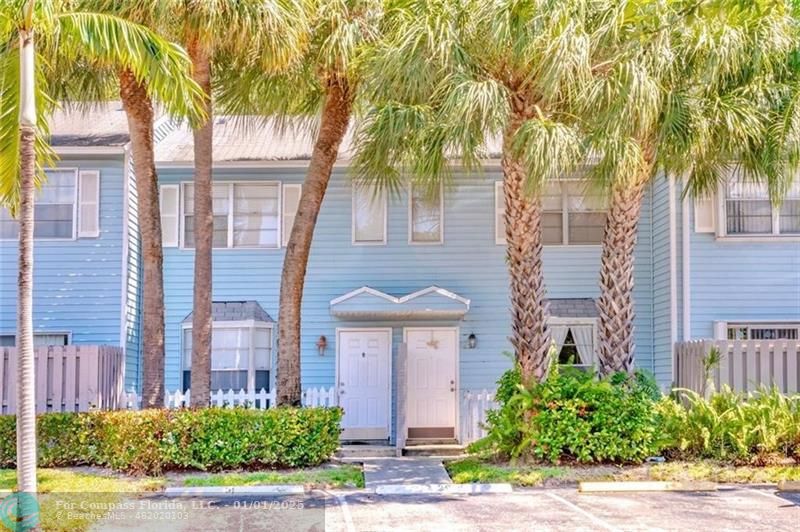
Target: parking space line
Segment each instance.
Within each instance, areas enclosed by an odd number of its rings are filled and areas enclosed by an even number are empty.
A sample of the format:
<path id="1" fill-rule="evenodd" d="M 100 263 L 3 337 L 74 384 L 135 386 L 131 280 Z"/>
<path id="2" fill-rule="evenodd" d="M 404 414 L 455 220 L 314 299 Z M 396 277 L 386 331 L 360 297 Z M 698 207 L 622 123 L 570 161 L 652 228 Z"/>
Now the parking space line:
<path id="1" fill-rule="evenodd" d="M 346 527 L 348 532 L 354 532 L 356 531 L 352 517 L 352 516 L 349 510 L 348 504 L 346 501 L 346 496 L 341 494 L 337 494 L 329 492 L 326 493 L 333 496 L 336 500 L 340 508 L 341 508 Z"/>
<path id="2" fill-rule="evenodd" d="M 757 489 L 753 488 L 743 488 L 747 492 L 754 493 L 773 500 L 777 500 L 781 502 L 787 502 L 785 499 L 775 494 L 775 493 Z"/>
<path id="3" fill-rule="evenodd" d="M 551 492 L 545 492 L 545 495 L 561 503 L 574 511 L 579 513 L 597 525 L 607 530 L 616 532 L 619 530 L 597 517 L 567 500 Z"/>

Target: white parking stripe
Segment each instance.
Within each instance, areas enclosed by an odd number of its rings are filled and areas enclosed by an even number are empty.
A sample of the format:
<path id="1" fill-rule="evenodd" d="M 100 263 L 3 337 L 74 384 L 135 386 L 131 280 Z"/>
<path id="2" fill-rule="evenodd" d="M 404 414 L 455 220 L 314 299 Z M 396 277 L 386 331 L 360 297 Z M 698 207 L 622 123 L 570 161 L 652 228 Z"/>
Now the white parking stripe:
<path id="1" fill-rule="evenodd" d="M 579 513 L 587 518 L 597 525 L 607 530 L 616 532 L 620 530 L 612 526 L 601 519 L 593 515 L 567 500 L 551 492 L 545 492 L 545 495 L 561 503 L 574 511 Z"/>
<path id="2" fill-rule="evenodd" d="M 750 493 L 754 493 L 773 500 L 777 500 L 781 502 L 787 502 L 785 499 L 777 495 L 772 491 L 767 491 L 759 489 L 749 488 L 744 488 L 744 490 Z"/>
<path id="3" fill-rule="evenodd" d="M 328 494 L 333 496 L 336 500 L 342 511 L 343 516 L 346 526 L 348 532 L 354 532 L 356 531 L 348 505 L 346 501 L 345 495 L 338 494 L 327 492 Z"/>

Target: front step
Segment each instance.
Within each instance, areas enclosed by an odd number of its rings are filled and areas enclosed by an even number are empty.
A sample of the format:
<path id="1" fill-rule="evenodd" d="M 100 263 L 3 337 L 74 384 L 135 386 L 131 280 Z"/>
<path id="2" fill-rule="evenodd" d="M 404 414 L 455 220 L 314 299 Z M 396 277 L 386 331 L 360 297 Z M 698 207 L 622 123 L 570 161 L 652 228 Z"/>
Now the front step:
<path id="1" fill-rule="evenodd" d="M 464 454 L 465 447 L 459 444 L 454 444 L 417 444 L 404 447 L 402 451 L 403 456 L 437 457 L 446 456 L 459 456 Z"/>
<path id="2" fill-rule="evenodd" d="M 453 438 L 408 438 L 406 441 L 406 447 L 414 446 L 437 445 L 457 445 L 458 441 Z"/>
<path id="3" fill-rule="evenodd" d="M 393 457 L 397 456 L 397 451 L 396 447 L 387 445 L 369 445 L 359 444 L 355 445 L 341 444 L 334 455 L 338 458 L 372 458 Z"/>

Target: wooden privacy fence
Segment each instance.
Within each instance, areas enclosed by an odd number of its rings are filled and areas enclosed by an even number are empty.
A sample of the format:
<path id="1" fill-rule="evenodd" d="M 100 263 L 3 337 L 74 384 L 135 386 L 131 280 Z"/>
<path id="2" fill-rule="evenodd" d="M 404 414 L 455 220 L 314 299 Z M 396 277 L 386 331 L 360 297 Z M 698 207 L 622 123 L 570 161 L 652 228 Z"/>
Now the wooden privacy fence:
<path id="1" fill-rule="evenodd" d="M 755 340 L 733 341 L 698 340 L 675 344 L 675 375 L 677 387 L 691 389 L 699 393 L 709 390 L 710 386 L 704 384 L 703 360 L 715 346 L 720 350 L 721 358 L 719 365 L 710 372 L 710 381 L 718 391 L 723 383 L 740 392 L 752 391 L 763 385 L 769 387 L 775 385 L 782 393 L 791 394 L 800 392 L 800 340 Z"/>
<path id="2" fill-rule="evenodd" d="M 70 345 L 66 346 L 44 346 L 35 348 L 35 389 L 37 413 L 85 411 L 92 409 L 119 409 L 124 392 L 124 355 L 121 347 L 101 345 Z M 0 353 L 0 414 L 15 414 L 17 399 L 17 350 L 12 347 L 2 347 Z"/>
<path id="3" fill-rule="evenodd" d="M 275 406 L 275 393 L 274 389 L 270 391 L 263 390 L 250 392 L 243 389 L 211 392 L 211 405 L 221 407 L 245 407 L 253 409 L 267 409 Z M 337 405 L 337 397 L 335 387 L 322 388 L 309 388 L 304 391 L 302 397 L 302 404 L 306 407 L 331 407 Z M 165 392 L 165 408 L 180 408 L 190 406 L 190 390 L 184 391 L 177 390 L 172 392 Z M 134 391 L 125 392 L 120 408 L 134 410 L 141 409 L 141 397 Z"/>
<path id="4" fill-rule="evenodd" d="M 465 390 L 461 396 L 460 409 L 461 420 L 460 421 L 460 442 L 465 445 L 484 437 L 487 435 L 484 427 L 487 417 L 487 412 L 493 409 L 497 409 L 499 405 L 494 401 L 495 391 L 483 389 L 475 391 Z"/>

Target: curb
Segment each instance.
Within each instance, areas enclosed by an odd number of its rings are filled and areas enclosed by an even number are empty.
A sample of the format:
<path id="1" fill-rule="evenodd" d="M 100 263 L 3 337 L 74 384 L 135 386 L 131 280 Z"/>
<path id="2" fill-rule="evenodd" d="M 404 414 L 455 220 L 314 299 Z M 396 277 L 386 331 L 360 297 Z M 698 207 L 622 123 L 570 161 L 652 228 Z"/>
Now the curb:
<path id="1" fill-rule="evenodd" d="M 302 485 L 269 485 L 267 486 L 227 486 L 169 487 L 164 490 L 164 495 L 172 497 L 185 496 L 207 496 L 230 495 L 272 495 L 305 494 L 305 487 Z"/>
<path id="2" fill-rule="evenodd" d="M 375 488 L 376 495 L 408 495 L 431 494 L 475 494 L 498 493 L 513 493 L 512 485 L 507 483 L 483 484 L 391 484 L 379 486 Z"/>
<path id="3" fill-rule="evenodd" d="M 0 498 L 3 498 L 7 496 L 12 494 L 12 490 L 0 490 Z"/>
<path id="4" fill-rule="evenodd" d="M 670 481 L 619 481 L 599 482 L 579 482 L 578 487 L 578 492 L 583 493 L 620 492 L 652 492 L 675 491 L 717 491 L 718 487 L 716 483 L 707 481 L 692 481 L 688 482 Z"/>
<path id="5" fill-rule="evenodd" d="M 800 481 L 779 481 L 777 487 L 778 491 L 789 492 L 800 492 Z"/>

